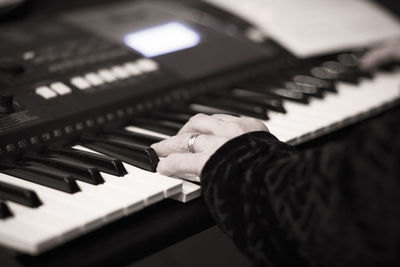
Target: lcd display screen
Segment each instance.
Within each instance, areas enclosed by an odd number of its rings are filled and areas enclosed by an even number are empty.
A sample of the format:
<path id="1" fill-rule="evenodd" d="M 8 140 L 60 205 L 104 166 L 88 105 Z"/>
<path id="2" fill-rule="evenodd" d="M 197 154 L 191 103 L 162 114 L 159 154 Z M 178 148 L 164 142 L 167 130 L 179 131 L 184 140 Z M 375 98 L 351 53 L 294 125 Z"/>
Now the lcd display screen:
<path id="1" fill-rule="evenodd" d="M 153 57 L 189 48 L 196 46 L 200 41 L 200 35 L 190 27 L 178 22 L 167 23 L 128 34 L 124 36 L 124 43 L 129 47 L 137 51 L 147 57 Z"/>

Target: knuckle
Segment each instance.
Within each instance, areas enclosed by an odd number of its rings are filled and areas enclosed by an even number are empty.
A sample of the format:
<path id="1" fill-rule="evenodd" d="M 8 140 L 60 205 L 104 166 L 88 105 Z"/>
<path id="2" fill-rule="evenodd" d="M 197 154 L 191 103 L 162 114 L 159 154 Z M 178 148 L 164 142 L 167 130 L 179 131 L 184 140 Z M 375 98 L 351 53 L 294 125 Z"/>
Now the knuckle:
<path id="1" fill-rule="evenodd" d="M 202 113 L 199 113 L 191 117 L 189 121 L 196 122 L 204 118 L 205 116 L 206 118 L 206 115 Z"/>

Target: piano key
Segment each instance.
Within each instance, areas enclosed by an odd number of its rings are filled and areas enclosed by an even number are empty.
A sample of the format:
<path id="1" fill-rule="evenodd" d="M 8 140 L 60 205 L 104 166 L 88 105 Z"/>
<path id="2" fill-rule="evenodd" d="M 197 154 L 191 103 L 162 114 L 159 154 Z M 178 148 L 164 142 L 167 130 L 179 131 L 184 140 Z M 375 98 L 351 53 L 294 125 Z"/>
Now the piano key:
<path id="1" fill-rule="evenodd" d="M 242 114 L 235 112 L 229 111 L 225 109 L 218 108 L 200 104 L 195 103 L 191 103 L 189 106 L 191 110 L 195 111 L 197 113 L 201 113 L 209 115 L 218 114 L 226 114 L 234 116 L 239 116 Z"/>
<path id="2" fill-rule="evenodd" d="M 60 213 L 71 214 L 71 216 L 77 220 L 76 227 L 81 227 L 90 226 L 89 229 L 95 228 L 103 224 L 103 220 L 101 218 L 105 215 L 97 213 L 98 207 L 97 209 L 98 202 L 95 206 L 88 202 L 80 201 L 82 199 L 70 197 L 71 195 L 58 191 L 49 188 L 44 186 L 33 183 L 28 181 L 17 179 L 12 176 L 4 174 L 0 174 L 0 181 L 6 182 L 14 185 L 23 187 L 34 191 L 38 193 L 42 202 L 42 206 L 53 211 L 59 211 Z"/>
<path id="3" fill-rule="evenodd" d="M 275 97 L 279 99 L 302 103 L 307 104 L 308 102 L 308 96 L 307 96 L 299 91 L 294 91 L 283 88 L 275 87 L 269 87 L 260 83 L 255 83 L 257 84 L 249 84 L 245 86 L 241 86 L 239 87 L 242 91 L 246 91 L 255 92 L 261 94 L 265 96 L 271 96 Z"/>
<path id="4" fill-rule="evenodd" d="M 171 196 L 172 199 L 185 203 L 197 198 L 200 197 L 201 193 L 201 189 L 199 185 L 187 181 L 183 181 L 183 185 L 182 192 L 178 194 Z"/>
<path id="5" fill-rule="evenodd" d="M 159 160 L 157 155 L 152 148 L 145 148 L 136 146 L 127 142 L 116 142 L 108 140 L 98 137 L 93 137 L 83 136 L 80 140 L 84 145 L 90 148 L 95 151 L 114 157 L 116 157 L 124 161 L 149 171 L 155 171 Z"/>
<path id="6" fill-rule="evenodd" d="M 54 172 L 49 172 L 42 168 L 41 167 L 24 164 L 12 163 L 6 163 L 2 162 L 0 165 L 3 168 L 1 172 L 23 179 L 30 181 L 59 190 L 64 192 L 71 193 L 75 193 L 80 190 L 74 179 L 67 175 Z"/>
<path id="7" fill-rule="evenodd" d="M 0 220 L 0 243 L 17 250 L 34 255 L 49 248 L 56 246 L 60 242 L 55 233 L 52 231 L 44 228 L 44 226 L 32 225 L 30 221 L 26 221 L 22 219 L 17 219 L 13 217 L 6 220 Z"/>
<path id="8" fill-rule="evenodd" d="M 331 80 L 335 81 L 339 80 L 340 75 L 337 73 L 332 72 L 328 69 L 324 67 L 320 66 L 316 66 L 318 67 L 314 67 L 310 70 L 310 74 L 314 77 L 321 79 L 327 80 Z"/>
<path id="9" fill-rule="evenodd" d="M 139 210 L 143 208 L 144 206 L 143 196 L 140 194 L 138 194 L 136 190 L 132 191 L 132 190 L 127 191 L 122 188 L 117 188 L 103 184 L 98 186 L 96 186 L 79 182 L 79 186 L 83 189 L 85 194 L 89 195 L 99 200 L 99 204 L 106 202 L 114 205 L 114 209 L 119 213 L 120 209 L 124 215 L 128 215 Z M 115 179 L 122 180 L 127 179 L 124 177 L 119 177 Z"/>
<path id="10" fill-rule="evenodd" d="M 33 226 L 43 227 L 50 231 L 55 237 L 61 241 L 69 240 L 76 237 L 80 234 L 81 230 L 77 228 L 74 222 L 74 219 L 65 214 L 61 214 L 56 212 L 52 212 L 44 207 L 40 207 L 35 209 L 29 208 L 21 205 L 8 202 L 8 204 L 14 213 L 14 216 L 20 220 L 29 221 Z"/>
<path id="11" fill-rule="evenodd" d="M 332 60 L 328 61 L 326 61 L 321 64 L 323 68 L 324 68 L 329 72 L 333 73 L 337 75 L 337 80 L 344 81 L 350 83 L 357 84 L 359 76 L 356 73 L 354 68 L 349 68 L 342 64 L 338 61 Z"/>
<path id="12" fill-rule="evenodd" d="M 121 207 L 125 207 L 126 215 L 143 207 L 143 205 L 137 206 L 133 209 L 132 201 L 136 196 L 129 194 L 129 196 L 122 191 L 116 189 L 104 191 L 97 190 L 97 186 L 82 183 L 79 185 L 85 187 L 85 197 L 75 198 L 80 195 L 74 195 L 72 199 L 68 199 L 68 194 L 59 199 L 55 198 L 48 200 L 50 189 L 44 188 L 41 190 L 41 195 L 46 195 L 46 200 L 43 206 L 33 211 L 16 206 L 11 206 L 15 212 L 15 216 L 18 220 L 29 221 L 31 225 L 44 229 L 37 229 L 43 234 L 50 229 L 51 236 L 50 240 L 59 240 L 64 242 L 85 230 L 92 230 L 94 225 L 97 227 L 118 218 L 123 214 L 119 212 Z M 81 214 L 75 212 L 81 209 L 83 208 L 88 208 Z M 94 202 L 88 204 L 88 202 L 91 193 Z M 64 200 L 68 207 L 63 206 L 61 202 L 56 202 Z M 91 186 L 93 190 L 90 193 L 86 186 Z M 136 197 L 136 201 L 140 204 L 144 202 Z M 31 184 L 37 187 L 36 189 L 41 189 L 39 185 Z M 82 218 L 89 219 L 88 221 L 82 220 Z M 20 182 L 30 183 L 22 180 L 21 179 Z M 87 215 L 95 215 L 93 218 Z M 4 176 L 0 178 L 7 179 Z M 57 194 L 59 192 L 52 192 Z"/>
<path id="13" fill-rule="evenodd" d="M 321 89 L 315 86 L 306 84 L 301 84 L 294 82 L 290 81 L 286 81 L 283 83 L 283 87 L 289 90 L 296 91 L 298 91 L 308 96 L 319 98 L 322 98 L 324 93 L 325 92 Z"/>
<path id="14" fill-rule="evenodd" d="M 137 132 L 133 132 L 121 129 L 113 129 L 111 130 L 104 130 L 103 132 L 106 134 L 113 136 L 117 136 L 125 138 L 133 142 L 136 142 L 147 146 L 148 148 L 151 144 L 159 142 L 165 139 L 160 137 L 156 136 L 149 135 Z"/>
<path id="15" fill-rule="evenodd" d="M 156 120 L 148 118 L 134 118 L 131 122 L 131 124 L 146 129 L 158 132 L 167 135 L 175 135 L 183 125 L 179 123 L 174 122 L 165 120 Z"/>
<path id="16" fill-rule="evenodd" d="M 192 182 L 183 181 L 182 190 L 181 192 L 177 194 L 170 198 L 183 202 L 186 202 L 191 200 L 199 196 L 200 194 L 200 187 L 196 185 L 191 183 Z M 155 132 L 142 129 L 138 127 L 129 126 L 124 129 L 128 131 L 135 133 L 148 134 L 152 136 L 156 136 L 162 138 L 167 138 L 168 136 Z M 161 175 L 157 173 L 157 175 L 161 176 L 163 178 L 169 178 L 169 177 Z"/>
<path id="17" fill-rule="evenodd" d="M 69 217 L 69 220 L 73 220 L 77 228 L 81 228 L 82 231 L 89 231 L 99 227 L 104 224 L 119 218 L 125 215 L 143 208 L 144 202 L 140 195 L 132 192 L 129 197 L 129 204 L 127 198 L 123 199 L 123 192 L 118 191 L 121 197 L 116 197 L 115 193 L 111 196 L 110 191 L 104 192 L 102 185 L 96 186 L 79 182 L 81 187 L 85 187 L 85 190 L 72 195 L 26 181 L 18 179 L 8 175 L 2 174 L 0 177 L 0 181 L 2 181 L 35 190 L 40 196 L 43 204 L 40 208 L 53 213 L 62 214 Z M 92 186 L 88 193 L 87 190 L 88 186 Z"/>
<path id="18" fill-rule="evenodd" d="M 138 133 L 148 135 L 154 137 L 156 137 L 164 139 L 169 137 L 172 135 L 169 135 L 155 131 L 147 129 L 142 128 L 138 126 L 132 125 L 128 126 L 127 125 L 124 129 L 129 132 Z"/>
<path id="19" fill-rule="evenodd" d="M 164 192 L 164 197 L 169 197 L 180 192 L 182 188 L 182 182 L 179 180 L 158 174 L 159 173 L 154 173 L 143 170 L 132 165 L 127 163 L 123 163 L 128 172 L 127 178 L 135 181 L 139 181 L 153 187 L 161 188 Z M 89 151 L 87 147 L 75 146 L 78 149 Z M 112 179 L 117 181 L 118 184 L 121 181 L 117 179 Z"/>
<path id="20" fill-rule="evenodd" d="M 309 85 L 314 86 L 322 90 L 335 93 L 337 92 L 335 86 L 333 82 L 321 79 L 307 75 L 300 74 L 296 74 L 291 77 L 292 81 L 298 84 L 303 85 Z"/>
<path id="21" fill-rule="evenodd" d="M 400 96 L 399 87 L 399 82 L 400 72 L 395 72 L 387 75 L 378 72 L 373 80 L 363 80 L 357 85 L 341 82 L 337 84 L 338 94 L 329 94 L 322 100 L 312 100 L 307 108 L 287 111 L 291 114 L 296 114 L 297 116 L 292 117 L 295 121 L 307 124 L 304 120 L 308 118 L 310 122 L 319 121 L 313 129 L 312 127 L 306 132 L 303 131 L 303 136 L 314 136 L 324 132 L 328 132 L 354 121 L 358 120 L 367 114 L 377 109 L 384 107 L 385 103 L 389 104 L 399 100 Z M 283 134 L 287 138 L 292 138 L 292 136 Z M 295 138 L 304 141 L 304 138 Z M 267 122 L 268 127 L 271 122 Z M 297 132 L 297 137 L 300 137 Z"/>
<path id="22" fill-rule="evenodd" d="M 149 114 L 148 115 L 153 118 L 164 120 L 172 121 L 180 123 L 182 125 L 186 123 L 194 114 L 189 112 L 187 113 L 182 111 L 178 111 L 170 109 L 164 109 L 157 111 L 153 111 Z"/>
<path id="23" fill-rule="evenodd" d="M 217 99 L 220 98 L 220 99 L 232 101 L 234 103 L 240 102 L 241 103 L 248 107 L 246 108 L 252 107 L 253 109 L 257 108 L 263 110 L 263 114 L 270 110 L 275 111 L 281 112 L 285 112 L 282 103 L 279 99 L 272 97 L 267 97 L 263 95 L 256 97 L 254 97 L 251 93 L 249 94 L 245 91 L 242 92 L 239 90 L 232 89 L 227 91 L 220 91 L 216 93 L 211 93 L 211 95 Z"/>
<path id="24" fill-rule="evenodd" d="M 279 112 L 286 113 L 286 111 L 284 108 L 280 99 L 270 96 L 268 96 L 263 93 L 257 92 L 239 88 L 234 88 L 229 91 L 236 97 L 241 98 L 247 100 L 259 102 L 264 104 L 266 109 Z"/>
<path id="25" fill-rule="evenodd" d="M 130 138 L 126 136 L 122 136 L 115 134 L 102 134 L 96 137 L 113 142 L 123 145 L 138 147 L 144 149 L 146 149 L 150 147 L 151 143 L 143 141 L 144 140 L 138 139 Z"/>
<path id="26" fill-rule="evenodd" d="M 2 182 L 0 182 L 0 199 L 11 201 L 30 207 L 37 207 L 41 205 L 41 201 L 40 200 L 34 191 L 30 190 L 10 184 Z"/>
<path id="27" fill-rule="evenodd" d="M 141 169 L 126 163 L 124 163 L 125 168 L 128 170 L 128 174 L 121 179 L 116 178 L 111 175 L 103 174 L 103 176 L 106 181 L 105 185 L 110 186 L 114 186 L 122 190 L 126 190 L 129 192 L 133 191 L 142 194 L 144 200 L 146 205 L 149 205 L 159 201 L 166 197 L 170 196 L 171 194 L 175 194 L 181 190 L 181 182 L 177 180 L 170 180 L 173 179 L 165 176 L 159 177 L 153 173 Z M 83 151 L 88 151 L 96 153 L 100 153 L 102 152 L 93 151 L 90 147 L 79 145 L 73 147 Z M 156 177 L 158 178 L 151 178 Z"/>
<path id="28" fill-rule="evenodd" d="M 69 160 L 75 164 L 79 164 L 88 165 L 93 167 L 103 172 L 109 173 L 114 175 L 121 176 L 125 175 L 127 173 L 125 169 L 120 160 L 103 155 L 101 155 L 84 151 L 76 150 L 70 148 L 64 147 L 49 147 L 46 151 L 50 156 L 62 158 L 64 160 Z"/>
<path id="29" fill-rule="evenodd" d="M 186 202 L 192 200 L 200 195 L 200 187 L 191 183 L 183 181 L 176 179 L 172 178 L 156 173 L 151 173 L 140 169 L 128 164 L 124 163 L 128 171 L 128 177 L 134 179 L 140 179 L 146 183 L 160 187 L 161 184 L 164 189 L 164 196 L 172 198 L 182 202 Z M 124 181 L 114 179 L 104 176 L 107 182 L 105 183 L 123 183 Z M 76 149 L 82 149 L 85 151 L 91 151 L 86 148 L 79 146 L 75 146 Z M 122 184 L 123 188 L 130 188 Z"/>
<path id="30" fill-rule="evenodd" d="M 45 166 L 52 168 L 64 173 L 72 175 L 73 178 L 79 180 L 89 183 L 94 184 L 98 184 L 105 183 L 101 176 L 99 171 L 93 168 L 89 168 L 80 164 L 76 164 L 72 163 L 67 160 L 65 160 L 58 158 L 52 158 L 44 154 L 40 154 L 26 153 L 23 158 L 25 163 L 36 162 L 47 165 Z"/>
<path id="31" fill-rule="evenodd" d="M 13 215 L 6 203 L 4 201 L 0 200 L 0 219 L 5 219 L 10 217 L 13 216 Z"/>
<path id="32" fill-rule="evenodd" d="M 260 106 L 256 106 L 238 101 L 231 99 L 225 99 L 217 98 L 214 96 L 203 96 L 195 99 L 192 105 L 202 106 L 214 108 L 248 116 L 261 119 L 268 119 L 267 111 Z"/>

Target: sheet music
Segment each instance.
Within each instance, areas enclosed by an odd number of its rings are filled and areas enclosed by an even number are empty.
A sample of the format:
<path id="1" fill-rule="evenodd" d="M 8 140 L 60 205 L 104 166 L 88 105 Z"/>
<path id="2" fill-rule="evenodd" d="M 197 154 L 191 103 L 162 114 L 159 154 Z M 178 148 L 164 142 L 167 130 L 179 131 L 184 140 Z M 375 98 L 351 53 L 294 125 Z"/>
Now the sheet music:
<path id="1" fill-rule="evenodd" d="M 245 0 L 206 0 L 237 14 L 258 26 L 261 30 L 276 40 L 294 54 L 300 57 L 306 57 L 350 48 L 373 45 L 388 39 L 400 38 L 400 23 L 395 17 L 382 7 L 375 3 L 365 0 Z"/>

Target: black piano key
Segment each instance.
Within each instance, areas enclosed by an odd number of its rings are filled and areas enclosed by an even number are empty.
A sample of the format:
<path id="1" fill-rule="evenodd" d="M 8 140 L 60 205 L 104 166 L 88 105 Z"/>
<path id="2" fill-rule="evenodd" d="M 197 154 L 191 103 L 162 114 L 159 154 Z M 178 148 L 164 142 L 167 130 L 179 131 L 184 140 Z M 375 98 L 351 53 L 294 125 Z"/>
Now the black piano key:
<path id="1" fill-rule="evenodd" d="M 318 66 L 311 68 L 310 72 L 311 76 L 321 79 L 335 81 L 339 81 L 340 75 L 339 73 L 333 72 L 326 68 L 322 66 Z"/>
<path id="2" fill-rule="evenodd" d="M 195 108 L 195 109 L 189 104 L 191 103 L 186 103 L 188 104 L 185 104 L 173 106 L 168 107 L 168 111 L 173 110 L 171 111 L 177 112 L 181 112 L 189 114 L 191 114 L 191 116 L 193 116 L 199 113 L 207 114 L 208 115 L 212 115 L 216 113 L 220 113 L 233 116 L 239 116 L 241 115 L 234 112 L 230 112 L 225 110 L 218 109 L 212 108 L 214 109 L 206 109 L 198 108 L 200 109 Z"/>
<path id="3" fill-rule="evenodd" d="M 6 219 L 13 216 L 13 215 L 8 206 L 6 203 L 0 200 L 0 219 Z"/>
<path id="4" fill-rule="evenodd" d="M 158 111 L 154 111 L 149 114 L 149 117 L 158 119 L 162 120 L 166 120 L 180 123 L 182 125 L 186 123 L 194 114 L 190 113 L 180 112 L 172 110 L 166 109 L 162 109 Z"/>
<path id="5" fill-rule="evenodd" d="M 23 157 L 24 161 L 31 162 L 36 162 L 47 165 L 50 168 L 59 170 L 67 174 L 70 174 L 75 179 L 88 183 L 96 185 L 104 183 L 104 181 L 100 173 L 97 169 L 80 164 L 77 164 L 67 160 L 63 160 L 62 158 L 53 158 L 49 155 L 28 153 Z"/>
<path id="6" fill-rule="evenodd" d="M 58 158 L 70 162 L 74 164 L 80 164 L 90 166 L 103 172 L 118 176 L 123 176 L 127 174 L 127 172 L 122 163 L 121 160 L 114 158 L 85 151 L 78 150 L 70 148 L 62 147 L 49 147 L 46 151 L 51 157 Z"/>
<path id="7" fill-rule="evenodd" d="M 0 162 L 1 172 L 13 176 L 54 189 L 68 193 L 75 193 L 81 191 L 75 180 L 71 176 L 67 175 L 47 169 L 45 165 L 40 166 L 36 166 L 17 162 L 10 163 Z"/>
<path id="8" fill-rule="evenodd" d="M 159 159 L 155 151 L 151 148 L 144 148 L 136 146 L 127 142 L 117 142 L 104 139 L 96 137 L 90 137 L 86 136 L 81 138 L 81 142 L 87 147 L 94 150 L 107 155 L 121 159 L 121 160 L 130 164 L 149 171 L 155 172 Z"/>
<path id="9" fill-rule="evenodd" d="M 97 137 L 110 141 L 122 144 L 125 144 L 129 146 L 133 146 L 143 148 L 149 148 L 154 142 L 150 142 L 147 140 L 145 140 L 137 138 L 137 139 L 127 136 L 120 135 L 116 134 L 102 134 Z"/>
<path id="10" fill-rule="evenodd" d="M 350 83 L 357 84 L 359 79 L 358 75 L 355 72 L 353 68 L 349 68 L 344 65 L 338 61 L 332 60 L 331 61 L 327 61 L 322 63 L 322 67 L 323 67 L 327 70 L 332 73 L 334 73 L 338 76 L 337 80 L 344 81 Z"/>
<path id="11" fill-rule="evenodd" d="M 174 122 L 163 120 L 159 120 L 148 118 L 134 118 L 131 122 L 132 125 L 138 127 L 145 129 L 172 136 L 172 135 L 176 135 L 177 133 L 183 125 L 182 124 L 178 124 Z"/>
<path id="12" fill-rule="evenodd" d="M 334 83 L 331 81 L 329 81 L 310 76 L 308 75 L 296 74 L 291 77 L 292 81 L 298 84 L 303 85 L 307 85 L 314 86 L 320 89 L 321 90 L 334 93 L 338 93 Z"/>
<path id="13" fill-rule="evenodd" d="M 1 182 L 0 183 L 0 199 L 2 199 L 18 203 L 25 206 L 32 207 L 38 207 L 42 204 L 40 200 L 34 191 L 13 185 L 7 183 Z"/>
<path id="14" fill-rule="evenodd" d="M 104 130 L 103 132 L 108 135 L 113 136 L 117 136 L 121 138 L 124 138 L 130 141 L 138 143 L 148 147 L 153 144 L 161 141 L 165 139 L 160 137 L 148 135 L 141 133 L 134 132 L 123 130 L 117 129 L 114 129 L 110 130 Z"/>
<path id="15" fill-rule="evenodd" d="M 342 53 L 337 56 L 337 59 L 340 63 L 354 71 L 355 75 L 356 75 L 360 78 L 366 78 L 371 79 L 373 78 L 373 74 L 362 70 L 359 68 L 361 61 L 361 55 L 358 55 L 354 53 Z"/>
<path id="16" fill-rule="evenodd" d="M 315 86 L 306 84 L 302 84 L 291 81 L 286 81 L 282 83 L 282 87 L 289 90 L 294 91 L 298 91 L 305 95 L 318 98 L 323 98 L 324 92 L 323 90 Z"/>
<path id="17" fill-rule="evenodd" d="M 275 97 L 279 99 L 291 101 L 304 104 L 308 104 L 309 100 L 309 96 L 308 96 L 304 94 L 299 91 L 295 91 L 289 90 L 285 88 L 274 87 L 270 87 L 266 86 L 263 84 L 255 83 L 257 84 L 250 84 L 244 87 L 237 87 L 243 90 L 245 90 L 262 94 L 266 96 L 271 96 Z"/>
<path id="18" fill-rule="evenodd" d="M 270 96 L 266 96 L 263 94 L 258 93 L 239 89 L 240 88 L 235 88 L 231 90 L 230 89 L 229 93 L 231 96 L 246 103 L 263 106 L 262 107 L 265 109 L 273 111 L 282 113 L 286 113 L 286 111 L 281 100 Z"/>
<path id="19" fill-rule="evenodd" d="M 236 100 L 232 99 L 226 99 L 218 98 L 214 96 L 203 96 L 196 98 L 193 102 L 194 105 L 201 105 L 228 111 L 229 112 L 233 112 L 239 115 L 243 115 L 252 117 L 264 120 L 268 119 L 267 111 L 260 106 L 256 106 Z"/>

